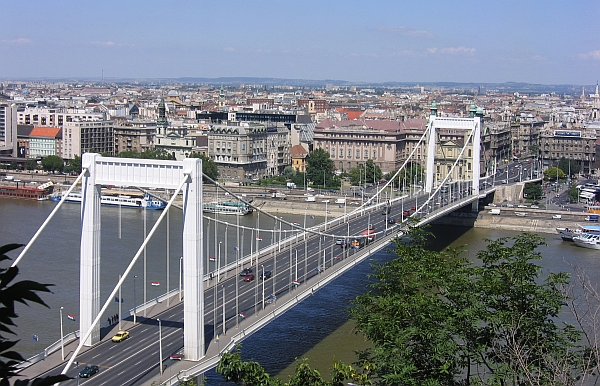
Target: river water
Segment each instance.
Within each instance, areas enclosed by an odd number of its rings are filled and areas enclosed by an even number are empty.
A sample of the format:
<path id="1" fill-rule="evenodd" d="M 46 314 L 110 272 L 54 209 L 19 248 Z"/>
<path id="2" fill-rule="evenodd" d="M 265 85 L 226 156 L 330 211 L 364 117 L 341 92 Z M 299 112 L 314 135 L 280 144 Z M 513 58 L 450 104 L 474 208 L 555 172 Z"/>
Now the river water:
<path id="1" fill-rule="evenodd" d="M 353 324 L 348 322 L 346 310 L 350 300 L 366 290 L 370 268 L 368 261 L 358 266 L 279 318 L 245 341 L 242 346 L 243 358 L 258 361 L 269 373 L 285 379 L 293 372 L 294 360 L 306 357 L 309 363 L 324 374 L 328 374 L 331 363 L 338 359 L 350 363 L 355 360 L 354 351 L 365 347 L 369 344 L 352 332 Z M 54 284 L 53 293 L 41 295 L 50 308 L 37 305 L 17 307 L 18 326 L 15 330 L 21 340 L 16 349 L 26 357 L 35 354 L 60 338 L 59 308 L 76 316 L 79 310 L 79 239 L 80 235 L 79 204 L 65 204 L 21 262 L 19 279 L 28 279 Z M 102 207 L 102 252 L 101 299 L 106 298 L 140 246 L 144 233 L 144 216 L 148 232 L 161 212 Z M 130 276 L 123 285 L 123 309 L 132 309 L 135 303 L 140 305 L 144 299 L 143 285 L 146 284 L 146 298 L 151 299 L 165 292 L 167 287 L 167 226 L 162 224 L 146 251 L 147 273 L 144 281 L 143 256 L 136 263 Z M 27 243 L 55 206 L 54 202 L 36 202 L 21 200 L 0 199 L 0 245 L 11 243 Z M 573 243 L 563 242 L 556 234 L 544 234 L 547 246 L 540 248 L 543 258 L 540 264 L 548 271 L 571 271 L 570 263 L 585 269 L 593 282 L 598 282 L 600 263 L 598 251 L 576 247 Z M 245 255 L 258 244 L 261 249 L 280 236 L 261 231 L 259 238 L 249 230 L 240 233 L 240 241 L 236 230 L 228 227 L 226 241 L 224 225 L 216 229 L 217 239 L 215 244 L 215 223 L 205 221 L 205 245 L 209 256 L 221 257 L 221 263 L 235 261 L 237 246 Z M 440 226 L 430 228 L 436 237 L 431 247 L 440 250 L 448 246 L 464 246 L 468 257 L 472 260 L 478 250 L 485 248 L 485 239 L 516 235 L 510 231 Z M 169 214 L 169 288 L 173 289 L 178 287 L 179 257 L 181 253 L 181 211 L 172 209 Z M 255 214 L 238 218 L 241 226 L 256 227 L 258 221 L 261 229 L 279 229 L 275 222 L 265 216 Z M 226 385 L 214 371 L 207 374 L 207 385 Z M 383 251 L 372 257 L 380 262 L 394 257 L 390 252 Z M 63 324 L 65 333 L 78 329 L 78 323 L 72 323 L 65 318 Z M 303 224 L 305 216 L 281 215 L 286 220 Z M 323 219 L 307 216 L 306 226 L 312 226 Z M 117 312 L 117 303 L 113 303 L 106 314 L 111 315 Z M 219 216 L 219 218 L 235 223 L 235 216 Z M 149 286 L 152 281 L 160 282 L 160 286 Z M 207 261 L 212 270 L 217 262 Z M 37 342 L 31 338 L 34 334 L 40 338 Z"/>

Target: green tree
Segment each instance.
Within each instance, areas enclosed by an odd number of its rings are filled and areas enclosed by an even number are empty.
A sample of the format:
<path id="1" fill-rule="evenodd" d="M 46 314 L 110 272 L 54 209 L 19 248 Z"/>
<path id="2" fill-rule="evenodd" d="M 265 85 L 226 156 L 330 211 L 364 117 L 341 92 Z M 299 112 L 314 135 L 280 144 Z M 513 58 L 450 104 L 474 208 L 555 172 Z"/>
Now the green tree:
<path id="1" fill-rule="evenodd" d="M 407 187 L 415 183 L 420 183 L 424 170 L 421 165 L 417 164 L 409 164 L 403 169 L 402 169 L 394 181 L 394 186 L 401 187 Z M 397 171 L 393 171 L 388 173 L 383 176 L 387 181 L 391 181 Z"/>
<path id="2" fill-rule="evenodd" d="M 81 157 L 77 155 L 75 155 L 73 159 L 68 160 L 66 168 L 67 173 L 68 172 L 74 172 L 72 173 L 80 174 L 82 170 L 81 161 Z"/>
<path id="3" fill-rule="evenodd" d="M 382 173 L 380 167 L 376 165 L 372 159 L 368 159 L 364 165 L 358 165 L 357 167 L 351 168 L 348 172 L 350 179 L 351 184 L 356 186 L 361 185 L 370 184 L 375 182 L 379 182 L 382 178 Z"/>
<path id="4" fill-rule="evenodd" d="M 565 173 L 560 168 L 556 167 L 551 167 L 545 170 L 544 171 L 544 179 L 548 181 L 553 181 L 557 180 L 557 176 L 559 180 L 560 179 L 564 178 Z"/>
<path id="5" fill-rule="evenodd" d="M 539 200 L 543 196 L 543 192 L 542 187 L 540 183 L 529 183 L 525 185 L 524 190 L 524 195 L 528 198 L 534 200 Z"/>
<path id="6" fill-rule="evenodd" d="M 286 179 L 292 179 L 295 173 L 295 171 L 293 167 L 289 165 L 285 167 L 283 173 Z"/>
<path id="7" fill-rule="evenodd" d="M 374 343 L 374 348 L 361 352 L 360 358 L 374 364 L 374 376 L 380 385 L 466 385 L 470 384 L 503 385 L 540 384 L 544 385 L 573 384 L 585 369 L 582 357 L 586 348 L 578 345 L 580 334 L 570 326 L 561 324 L 556 319 L 566 300 L 561 289 L 567 282 L 567 274 L 550 274 L 544 281 L 541 277 L 541 268 L 532 261 L 542 258 L 535 249 L 544 243 L 541 237 L 526 233 L 513 237 L 490 241 L 486 249 L 478 253 L 478 263 L 470 263 L 460 256 L 459 251 L 451 249 L 443 254 L 426 250 L 426 232 L 420 229 L 411 229 L 406 240 L 396 242 L 397 259 L 374 267 L 375 282 L 368 293 L 357 297 L 350 311 L 351 316 L 357 323 L 357 330 Z"/>
<path id="8" fill-rule="evenodd" d="M 33 170 L 37 169 L 37 165 L 38 167 L 36 160 L 32 159 L 28 159 L 25 164 L 25 169 L 28 170 Z"/>
<path id="9" fill-rule="evenodd" d="M 305 185 L 306 179 L 305 173 L 301 172 L 295 172 L 292 177 L 290 181 L 296 184 L 296 186 L 300 187 L 305 188 L 304 183 Z"/>
<path id="10" fill-rule="evenodd" d="M 564 174 L 568 175 L 570 177 L 579 173 L 581 169 L 580 165 L 577 161 L 570 159 L 567 160 L 564 156 L 559 160 L 558 164 L 558 168 L 562 170 Z"/>
<path id="11" fill-rule="evenodd" d="M 44 170 L 50 172 L 63 171 L 64 167 L 64 163 L 63 159 L 55 155 L 51 155 L 42 159 L 41 163 Z"/>
<path id="12" fill-rule="evenodd" d="M 372 384 L 369 378 L 369 370 L 359 370 L 355 367 L 338 362 L 333 362 L 333 367 L 330 373 L 331 381 L 325 381 L 321 375 L 317 370 L 311 369 L 305 360 L 298 362 L 294 373 L 290 378 L 288 382 L 284 382 L 276 378 L 270 376 L 259 363 L 252 361 L 246 362 L 242 361 L 240 353 L 240 345 L 237 345 L 234 352 L 223 354 L 217 366 L 216 371 L 222 375 L 226 381 L 230 381 L 239 385 L 250 386 L 260 385 L 265 386 L 342 386 L 346 385 L 346 381 L 352 381 L 354 384 L 363 386 Z"/>
<path id="13" fill-rule="evenodd" d="M 578 202 L 579 198 L 580 191 L 577 187 L 576 183 L 571 183 L 569 187 L 568 193 L 568 197 L 570 202 Z"/>
<path id="14" fill-rule="evenodd" d="M 203 174 L 210 178 L 214 181 L 217 181 L 219 174 L 218 168 L 215 162 L 210 158 L 201 153 L 192 152 L 189 156 L 189 158 L 198 158 L 202 159 Z M 203 182 L 207 183 L 210 181 L 203 176 Z"/>
<path id="15" fill-rule="evenodd" d="M 10 378 L 18 376 L 17 369 L 17 364 L 25 360 L 22 355 L 12 349 L 19 340 L 9 340 L 6 334 L 16 335 L 11 329 L 15 325 L 15 319 L 18 318 L 15 307 L 16 303 L 20 303 L 26 305 L 30 303 L 36 303 L 48 307 L 38 294 L 40 292 L 50 292 L 49 288 L 52 284 L 41 284 L 37 282 L 26 280 L 12 283 L 20 271 L 17 267 L 11 267 L 7 268 L 0 268 L 0 386 L 8 386 Z M 72 379 L 64 375 L 39 378 L 31 381 L 31 386 L 49 386 L 70 379 Z M 0 247 L 0 262 L 5 262 L 11 260 L 7 255 L 9 252 L 24 246 L 20 244 L 8 244 Z M 30 384 L 29 379 L 15 381 L 14 386 L 26 386 Z"/>
<path id="16" fill-rule="evenodd" d="M 321 148 L 318 148 L 309 154 L 306 159 L 307 165 L 307 169 L 306 171 L 308 180 L 312 182 L 315 185 L 327 187 L 339 187 L 341 184 L 341 180 L 334 175 L 335 168 L 334 163 L 330 158 L 330 154 Z"/>

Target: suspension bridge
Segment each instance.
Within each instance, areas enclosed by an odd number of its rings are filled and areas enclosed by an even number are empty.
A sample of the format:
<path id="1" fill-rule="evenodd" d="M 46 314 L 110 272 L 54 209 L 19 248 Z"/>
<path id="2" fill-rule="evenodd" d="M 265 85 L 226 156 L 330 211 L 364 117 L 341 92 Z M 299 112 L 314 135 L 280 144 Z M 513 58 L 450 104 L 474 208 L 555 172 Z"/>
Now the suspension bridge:
<path id="1" fill-rule="evenodd" d="M 257 207 L 257 217 L 268 216 L 276 223 L 273 229 L 261 229 L 257 219 L 257 227 L 239 226 L 239 216 L 234 220 L 216 217 L 209 220 L 237 230 L 235 260 L 221 263 L 220 251 L 221 237 L 214 231 L 214 250 L 219 244 L 218 257 L 210 256 L 209 245 L 210 239 L 203 228 L 203 192 L 201 160 L 165 161 L 103 157 L 97 154 L 83 154 L 82 172 L 13 264 L 18 264 L 75 187 L 81 185 L 80 295 L 79 332 L 66 337 L 45 352 L 22 364 L 24 375 L 35 376 L 36 368 L 43 368 L 44 374 L 61 373 L 76 377 L 79 363 L 103 363 L 104 369 L 96 376 L 87 380 L 85 384 L 177 384 L 178 380 L 195 376 L 215 367 L 222 353 L 229 351 L 237 344 L 374 253 L 386 247 L 410 226 L 422 226 L 464 207 L 477 211 L 479 201 L 496 189 L 480 176 L 480 118 L 444 118 L 432 116 L 421 140 L 427 150 L 423 158 L 416 152 L 421 146 L 416 146 L 392 179 L 384 184 L 359 207 L 341 216 L 312 227 L 284 220 Z M 100 299 L 101 186 L 133 186 L 145 189 L 164 189 L 172 192 L 165 208 L 149 231 L 109 295 L 104 299 Z M 180 262 L 180 282 L 178 288 L 169 289 L 158 299 L 135 308 L 119 318 L 119 329 L 129 329 L 132 338 L 116 353 L 102 336 L 100 324 L 114 298 L 120 298 L 120 288 L 141 256 L 145 259 L 147 245 L 161 223 L 166 220 L 179 196 L 183 215 L 182 248 Z M 424 187 L 389 197 L 389 187 L 410 164 L 425 162 Z M 34 365 L 58 349 L 63 349 L 59 366 L 51 370 Z M 451 149 L 444 146 L 443 131 L 462 131 L 462 144 Z M 244 256 L 239 235 L 240 231 L 252 232 L 257 247 Z M 252 207 L 244 198 L 213 181 L 232 200 Z M 258 240 L 266 234 L 274 243 L 260 250 Z M 165 360 L 181 360 L 170 366 L 170 375 L 163 374 Z M 243 281 L 241 273 L 251 273 L 257 278 L 252 282 Z M 74 348 L 64 355 L 65 340 L 71 341 Z M 152 318 L 140 315 L 152 308 L 154 312 Z"/>

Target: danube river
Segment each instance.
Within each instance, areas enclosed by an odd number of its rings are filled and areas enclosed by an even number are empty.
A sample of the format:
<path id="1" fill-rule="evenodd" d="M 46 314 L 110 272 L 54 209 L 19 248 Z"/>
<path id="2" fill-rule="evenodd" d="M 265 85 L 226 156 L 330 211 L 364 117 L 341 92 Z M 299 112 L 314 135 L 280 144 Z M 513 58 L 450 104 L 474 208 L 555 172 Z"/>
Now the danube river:
<path id="1" fill-rule="evenodd" d="M 354 361 L 353 351 L 367 346 L 360 336 L 352 335 L 352 324 L 347 321 L 346 311 L 350 300 L 364 291 L 368 283 L 369 261 L 358 266 L 245 341 L 242 348 L 244 358 L 258 361 L 272 374 L 285 378 L 292 372 L 295 358 L 307 357 L 311 365 L 326 373 L 333 360 Z M 73 314 L 77 319 L 79 282 L 79 240 L 80 234 L 79 205 L 66 203 L 19 265 L 20 271 L 19 279 L 30 279 L 54 284 L 53 293 L 41 295 L 50 308 L 37 305 L 27 306 L 18 305 L 17 333 L 20 340 L 17 350 L 27 357 L 41 351 L 59 338 L 60 325 L 59 308 L 64 306 L 64 314 Z M 167 239 L 169 244 L 169 288 L 173 289 L 178 287 L 179 257 L 181 253 L 181 212 L 175 209 L 169 215 L 169 238 L 166 225 L 161 225 L 146 251 L 147 271 L 144 283 L 143 255 L 132 270 L 132 276 L 124 282 L 122 296 L 124 309 L 131 309 L 136 304 L 143 303 L 145 283 L 146 298 L 151 299 L 165 292 L 167 287 Z M 102 207 L 102 227 L 101 298 L 106 298 L 140 246 L 144 233 L 144 216 L 148 232 L 161 212 L 124 209 Z M 0 199 L 0 245 L 8 243 L 27 243 L 54 207 L 56 203 Z M 597 250 L 579 248 L 554 234 L 544 234 L 548 246 L 540 249 L 544 258 L 540 264 L 548 271 L 569 271 L 571 263 L 585 269 L 594 283 L 598 281 L 600 263 Z M 241 232 L 239 242 L 236 229 L 227 228 L 227 237 L 223 226 L 216 230 L 217 239 L 215 244 L 215 223 L 205 221 L 206 247 L 209 256 L 221 257 L 222 261 L 235 261 L 238 246 L 245 255 L 258 244 L 261 249 L 280 236 L 263 231 L 257 236 L 248 230 Z M 436 249 L 464 245 L 468 258 L 473 259 L 477 251 L 485 247 L 485 240 L 516 234 L 508 231 L 435 226 L 430 229 L 436 236 L 433 244 Z M 270 218 L 255 214 L 238 218 L 241 226 L 256 227 L 257 221 L 263 230 L 279 229 Z M 212 371 L 207 376 L 208 385 L 226 384 Z M 65 316 L 63 323 L 65 333 L 78 329 L 78 323 L 70 322 Z M 304 224 L 304 216 L 281 215 L 288 221 Z M 381 252 L 373 258 L 384 261 L 393 257 L 390 253 Z M 308 217 L 305 222 L 310 227 L 323 219 Z M 117 303 L 113 303 L 107 316 L 117 312 Z M 235 224 L 236 216 L 219 216 Z M 207 261 L 212 270 L 217 262 Z M 159 282 L 160 286 L 151 286 L 150 282 Z M 38 335 L 39 341 L 32 340 L 32 335 Z"/>

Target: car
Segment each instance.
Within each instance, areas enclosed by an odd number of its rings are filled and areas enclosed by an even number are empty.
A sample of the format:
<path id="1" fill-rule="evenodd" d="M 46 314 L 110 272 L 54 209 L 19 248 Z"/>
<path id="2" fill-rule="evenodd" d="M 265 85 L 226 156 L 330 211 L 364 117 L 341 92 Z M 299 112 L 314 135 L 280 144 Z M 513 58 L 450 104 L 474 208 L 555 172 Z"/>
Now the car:
<path id="1" fill-rule="evenodd" d="M 559 198 L 562 196 L 560 194 L 556 194 L 555 197 L 555 198 Z"/>
<path id="2" fill-rule="evenodd" d="M 562 215 L 558 214 L 556 214 L 552 216 L 552 219 L 561 219 L 562 217 Z"/>
<path id="3" fill-rule="evenodd" d="M 345 240 L 342 238 L 337 238 L 335 244 L 337 245 L 341 245 L 345 243 Z"/>
<path id="4" fill-rule="evenodd" d="M 369 230 L 373 230 L 374 228 L 373 224 L 368 224 L 368 228 Z"/>
<path id="5" fill-rule="evenodd" d="M 489 203 L 491 204 L 488 204 L 488 206 L 492 207 L 496 207 L 497 205 L 493 203 Z"/>
<path id="6" fill-rule="evenodd" d="M 272 274 L 273 273 L 269 270 L 265 270 L 262 274 L 261 272 L 260 279 L 261 279 L 265 280 L 271 278 Z"/>
<path id="7" fill-rule="evenodd" d="M 408 210 L 404 210 L 403 213 L 403 217 L 407 217 L 411 215 L 411 212 Z"/>
<path id="8" fill-rule="evenodd" d="M 254 280 L 255 279 L 255 275 L 251 273 L 249 273 L 245 275 L 243 280 L 246 282 L 250 282 Z"/>
<path id="9" fill-rule="evenodd" d="M 85 366 L 83 370 L 79 373 L 79 378 L 88 378 L 99 372 L 99 367 L 96 365 L 88 365 L 90 366 Z"/>
<path id="10" fill-rule="evenodd" d="M 521 204 L 520 204 L 516 207 L 521 208 L 527 208 L 527 205 Z"/>
<path id="11" fill-rule="evenodd" d="M 396 223 L 395 219 L 391 218 L 388 218 L 388 224 L 392 224 L 392 225 Z"/>
<path id="12" fill-rule="evenodd" d="M 119 331 L 112 337 L 112 341 L 115 342 L 121 342 L 124 340 L 128 339 L 130 334 L 128 331 L 124 331 L 122 330 L 120 331 Z"/>
<path id="13" fill-rule="evenodd" d="M 256 198 L 257 197 L 262 197 L 263 198 L 267 196 L 264 194 L 257 194 Z"/>
<path id="14" fill-rule="evenodd" d="M 277 190 L 275 189 L 272 189 L 268 190 L 268 193 L 277 193 Z"/>
<path id="15" fill-rule="evenodd" d="M 250 274 L 252 274 L 253 271 L 252 268 L 245 268 L 240 272 L 240 276 L 246 276 Z"/>
<path id="16" fill-rule="evenodd" d="M 502 180 L 501 182 L 502 184 L 506 184 L 509 182 L 506 180 Z"/>
<path id="17" fill-rule="evenodd" d="M 534 209 L 538 209 L 541 208 L 537 205 L 531 205 L 530 208 Z"/>
<path id="18" fill-rule="evenodd" d="M 357 205 L 357 206 L 361 204 L 357 203 L 359 202 L 354 201 L 350 202 L 350 205 Z"/>
<path id="19" fill-rule="evenodd" d="M 412 206 L 411 209 L 412 211 L 416 211 L 417 207 L 416 209 L 416 206 Z"/>
<path id="20" fill-rule="evenodd" d="M 509 203 L 505 205 L 507 206 L 505 207 L 512 208 L 514 207 L 514 204 Z"/>

